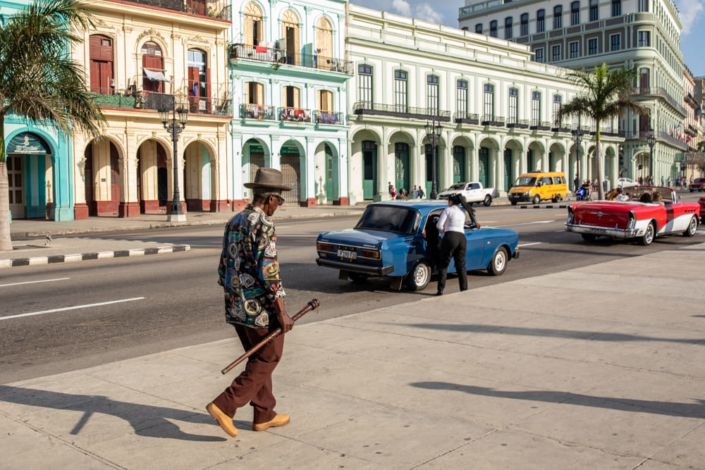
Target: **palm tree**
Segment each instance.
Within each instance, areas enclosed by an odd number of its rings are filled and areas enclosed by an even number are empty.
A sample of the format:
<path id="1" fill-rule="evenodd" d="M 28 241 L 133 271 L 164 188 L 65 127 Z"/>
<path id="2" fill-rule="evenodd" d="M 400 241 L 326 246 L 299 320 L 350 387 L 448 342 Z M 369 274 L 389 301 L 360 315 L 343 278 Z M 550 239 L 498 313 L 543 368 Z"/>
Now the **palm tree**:
<path id="1" fill-rule="evenodd" d="M 600 123 L 606 120 L 622 117 L 628 109 L 640 115 L 648 115 L 648 110 L 637 103 L 632 95 L 638 76 L 637 70 L 622 68 L 611 70 L 604 62 L 601 68 L 596 66 L 593 73 L 581 71 L 573 71 L 567 76 L 583 92 L 571 102 L 563 106 L 558 114 L 559 120 L 569 115 L 579 114 L 593 118 L 597 125 L 595 136 L 596 143 L 595 156 L 597 160 L 598 178 L 598 193 L 600 201 L 604 199 L 604 163 L 601 157 L 601 146 Z"/>
<path id="2" fill-rule="evenodd" d="M 69 51 L 72 43 L 78 43 L 83 40 L 71 31 L 82 31 L 93 25 L 90 13 L 83 4 L 75 0 L 57 0 L 44 2 L 36 1 L 13 16 L 5 26 L 0 25 L 0 251 L 12 250 L 9 221 L 8 177 L 6 164 L 4 123 L 5 117 L 11 114 L 38 125 L 54 125 L 63 133 L 68 134 L 74 131 L 83 131 L 92 136 L 98 136 L 104 117 L 86 86 L 83 68 L 71 60 Z"/>

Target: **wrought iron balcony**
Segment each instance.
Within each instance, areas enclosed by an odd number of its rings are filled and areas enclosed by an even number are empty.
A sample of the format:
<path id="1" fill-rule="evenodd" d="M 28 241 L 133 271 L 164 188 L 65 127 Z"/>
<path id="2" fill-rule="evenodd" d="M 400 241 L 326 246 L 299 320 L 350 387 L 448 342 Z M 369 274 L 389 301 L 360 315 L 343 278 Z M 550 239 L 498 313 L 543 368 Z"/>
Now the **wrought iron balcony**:
<path id="1" fill-rule="evenodd" d="M 661 97 L 665 99 L 677 110 L 683 115 L 687 115 L 685 108 L 675 99 L 671 96 L 665 88 L 659 87 L 640 87 L 636 89 L 635 94 L 640 95 L 652 95 Z"/>
<path id="2" fill-rule="evenodd" d="M 160 8 L 188 14 L 225 20 L 232 21 L 231 8 L 227 0 L 124 0 L 137 4 Z"/>
<path id="3" fill-rule="evenodd" d="M 250 120 L 267 120 L 276 121 L 276 108 L 273 106 L 250 104 L 240 104 L 240 118 Z"/>
<path id="4" fill-rule="evenodd" d="M 122 90 L 116 90 L 112 87 L 106 88 L 91 87 L 91 92 L 95 94 L 94 99 L 96 104 L 101 107 L 132 109 L 136 108 L 137 104 L 137 97 L 133 96 L 130 91 Z"/>
<path id="5" fill-rule="evenodd" d="M 505 127 L 505 118 L 503 117 L 492 115 L 486 114 L 482 116 L 481 125 L 486 126 L 501 127 Z"/>
<path id="6" fill-rule="evenodd" d="M 479 125 L 479 115 L 475 113 L 459 112 L 455 112 L 454 122 L 459 123 Z"/>
<path id="7" fill-rule="evenodd" d="M 450 111 L 440 111 L 435 109 L 408 107 L 409 106 L 392 105 L 364 102 L 357 102 L 354 106 L 354 114 L 361 115 L 375 115 L 395 117 L 412 119 L 429 120 L 434 118 L 438 121 L 445 122 L 450 122 Z"/>
<path id="8" fill-rule="evenodd" d="M 297 66 L 352 75 L 354 69 L 353 62 L 335 58 L 328 57 L 318 54 L 308 54 L 290 53 L 283 49 L 271 48 L 239 43 L 235 43 L 229 45 L 229 56 L 230 60 L 241 60 L 239 59 L 252 60 L 275 64 L 279 67 L 283 65 L 292 66 Z"/>
<path id="9" fill-rule="evenodd" d="M 321 111 L 314 111 L 313 114 L 314 122 L 318 124 L 331 125 L 345 125 L 345 114 L 340 112 L 336 113 L 333 113 Z"/>
<path id="10" fill-rule="evenodd" d="M 688 144 L 684 141 L 674 136 L 671 136 L 668 132 L 662 131 L 654 131 L 656 139 L 659 140 L 665 141 L 672 145 L 684 150 L 688 150 Z M 646 142 L 648 139 L 650 131 L 637 131 L 636 132 L 630 131 L 625 133 L 625 138 L 629 140 L 642 140 Z"/>
<path id="11" fill-rule="evenodd" d="M 518 120 L 515 118 L 510 118 L 506 125 L 507 128 L 511 128 L 528 129 L 529 127 L 529 120 Z"/>
<path id="12" fill-rule="evenodd" d="M 562 122 L 554 121 L 556 122 L 553 122 L 551 127 L 551 131 L 555 133 L 571 133 L 571 129 L 569 126 Z"/>
<path id="13" fill-rule="evenodd" d="M 551 130 L 551 123 L 548 121 L 541 121 L 532 119 L 529 128 L 532 130 L 536 130 L 547 131 Z"/>
<path id="14" fill-rule="evenodd" d="M 284 107 L 278 109 L 279 120 L 289 122 L 310 123 L 312 122 L 311 109 L 301 109 L 290 107 Z"/>

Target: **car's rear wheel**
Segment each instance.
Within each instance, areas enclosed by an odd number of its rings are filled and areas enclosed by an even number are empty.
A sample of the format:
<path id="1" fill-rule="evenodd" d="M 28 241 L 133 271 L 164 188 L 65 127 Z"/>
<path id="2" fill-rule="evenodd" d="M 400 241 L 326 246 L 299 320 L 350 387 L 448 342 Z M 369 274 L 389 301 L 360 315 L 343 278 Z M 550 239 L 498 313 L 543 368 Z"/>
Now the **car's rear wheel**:
<path id="1" fill-rule="evenodd" d="M 503 247 L 497 250 L 493 257 L 488 269 L 489 274 L 496 276 L 503 274 L 506 269 L 509 260 L 508 255 L 506 249 Z"/>
<path id="2" fill-rule="evenodd" d="M 653 223 L 650 223 L 647 227 L 645 232 L 643 236 L 638 239 L 639 243 L 644 246 L 646 246 L 650 245 L 653 241 L 655 237 L 655 228 Z"/>
<path id="3" fill-rule="evenodd" d="M 488 207 L 490 206 L 492 202 L 492 198 L 490 195 L 486 195 L 483 202 L 484 206 Z"/>
<path id="4" fill-rule="evenodd" d="M 596 240 L 596 235 L 590 234 L 583 234 L 585 233 L 581 234 L 581 235 L 584 241 L 591 242 Z"/>
<path id="5" fill-rule="evenodd" d="M 426 261 L 422 261 L 416 265 L 406 277 L 406 284 L 409 289 L 413 291 L 420 291 L 425 289 L 430 281 L 431 280 L 432 272 L 430 264 Z"/>
<path id="6" fill-rule="evenodd" d="M 687 230 L 682 234 L 687 237 L 692 237 L 696 234 L 698 227 L 698 223 L 697 218 L 693 215 L 687 229 Z"/>
<path id="7" fill-rule="evenodd" d="M 367 281 L 370 277 L 371 276 L 367 274 L 357 273 L 351 273 L 348 275 L 351 280 L 356 283 L 363 283 Z"/>
<path id="8" fill-rule="evenodd" d="M 552 200 L 553 203 L 557 203 L 561 201 L 562 197 L 560 195 L 556 195 Z"/>
<path id="9" fill-rule="evenodd" d="M 540 198 L 537 194 L 532 200 L 532 204 L 536 205 L 540 203 Z"/>

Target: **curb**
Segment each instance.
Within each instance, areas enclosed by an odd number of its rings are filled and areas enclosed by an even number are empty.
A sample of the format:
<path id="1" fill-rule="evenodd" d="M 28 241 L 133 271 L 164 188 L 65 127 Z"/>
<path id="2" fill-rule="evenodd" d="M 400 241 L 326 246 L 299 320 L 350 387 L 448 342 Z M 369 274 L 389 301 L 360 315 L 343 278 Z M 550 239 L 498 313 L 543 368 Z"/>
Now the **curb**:
<path id="1" fill-rule="evenodd" d="M 539 206 L 541 205 L 525 206 L 520 206 L 519 209 L 564 209 L 569 207 L 569 205 L 565 204 L 560 205 L 556 205 L 550 204 L 552 205 Z"/>
<path id="2" fill-rule="evenodd" d="M 190 251 L 190 245 L 172 245 L 158 247 L 111 251 L 107 251 L 78 254 L 56 255 L 44 257 L 22 258 L 0 260 L 0 269 L 17 267 L 47 265 L 84 261 L 101 259 L 122 258 L 184 252 Z"/>

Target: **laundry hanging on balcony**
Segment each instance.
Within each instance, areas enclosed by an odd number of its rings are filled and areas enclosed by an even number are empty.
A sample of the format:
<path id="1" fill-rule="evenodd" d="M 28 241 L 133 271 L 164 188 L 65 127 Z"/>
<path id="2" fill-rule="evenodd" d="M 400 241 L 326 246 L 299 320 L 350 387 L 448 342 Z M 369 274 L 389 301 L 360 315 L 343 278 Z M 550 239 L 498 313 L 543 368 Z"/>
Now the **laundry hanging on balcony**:
<path id="1" fill-rule="evenodd" d="M 152 81 L 169 82 L 170 82 L 166 77 L 162 71 L 157 71 L 144 68 L 144 72 L 147 78 Z"/>

